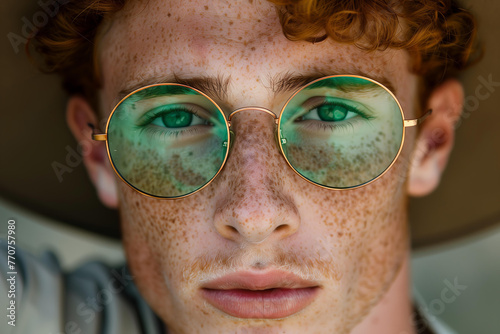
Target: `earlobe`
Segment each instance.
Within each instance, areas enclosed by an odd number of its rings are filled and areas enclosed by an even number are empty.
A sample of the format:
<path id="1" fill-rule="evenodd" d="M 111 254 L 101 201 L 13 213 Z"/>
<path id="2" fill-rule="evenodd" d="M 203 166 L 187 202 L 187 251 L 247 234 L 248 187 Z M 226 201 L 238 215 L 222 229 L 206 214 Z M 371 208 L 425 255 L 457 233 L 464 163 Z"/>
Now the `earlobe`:
<path id="1" fill-rule="evenodd" d="M 88 174 L 96 189 L 101 202 L 105 205 L 111 208 L 117 208 L 118 204 L 117 194 L 117 190 L 114 173 L 107 157 L 105 142 L 95 141 L 91 139 L 92 129 L 88 124 L 98 125 L 97 114 L 83 97 L 79 96 L 71 96 L 67 104 L 66 115 L 67 123 L 75 138 L 82 147 L 83 158 Z"/>
<path id="2" fill-rule="evenodd" d="M 462 85 L 456 80 L 450 79 L 435 88 L 431 94 L 427 103 L 428 108 L 433 110 L 432 115 L 421 124 L 414 151 L 411 160 L 411 166 L 409 171 L 408 190 L 408 194 L 412 196 L 423 196 L 428 194 L 436 188 L 440 181 L 442 173 L 446 166 L 451 151 L 453 146 L 455 125 L 459 119 L 462 111 L 464 95 Z"/>

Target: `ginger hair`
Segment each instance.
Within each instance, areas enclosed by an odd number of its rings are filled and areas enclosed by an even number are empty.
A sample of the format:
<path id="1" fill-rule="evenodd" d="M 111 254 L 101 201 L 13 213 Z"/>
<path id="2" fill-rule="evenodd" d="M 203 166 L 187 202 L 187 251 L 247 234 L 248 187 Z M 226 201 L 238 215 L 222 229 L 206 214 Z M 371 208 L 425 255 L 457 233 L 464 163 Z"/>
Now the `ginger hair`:
<path id="1" fill-rule="evenodd" d="M 453 0 L 268 0 L 277 6 L 284 36 L 293 41 L 304 40 L 314 43 L 330 38 L 337 42 L 353 44 L 366 51 L 383 50 L 390 48 L 407 50 L 412 56 L 412 71 L 422 77 L 428 90 L 462 70 L 475 60 L 478 49 L 476 43 L 477 24 L 473 15 Z M 100 26 L 107 20 L 112 20 L 113 15 L 122 9 L 126 0 L 72 0 L 60 7 L 58 14 L 29 40 L 39 57 L 38 66 L 45 72 L 59 74 L 62 78 L 64 89 L 70 94 L 81 94 L 95 106 L 97 93 L 100 83 L 96 60 L 96 47 Z"/>

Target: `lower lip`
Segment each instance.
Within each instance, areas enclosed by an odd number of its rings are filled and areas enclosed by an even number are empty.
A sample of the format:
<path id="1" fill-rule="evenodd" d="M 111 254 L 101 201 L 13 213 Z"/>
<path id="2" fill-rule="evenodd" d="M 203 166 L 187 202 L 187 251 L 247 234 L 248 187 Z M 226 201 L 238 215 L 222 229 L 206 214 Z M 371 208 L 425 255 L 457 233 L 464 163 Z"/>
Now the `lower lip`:
<path id="1" fill-rule="evenodd" d="M 287 289 L 276 288 L 278 289 L 260 290 L 256 291 L 240 289 L 221 290 L 209 289 L 202 289 L 202 295 L 211 305 L 228 314 L 235 317 L 244 318 L 272 319 L 283 318 L 298 312 L 308 306 L 314 300 L 319 290 L 318 286 L 309 288 Z"/>

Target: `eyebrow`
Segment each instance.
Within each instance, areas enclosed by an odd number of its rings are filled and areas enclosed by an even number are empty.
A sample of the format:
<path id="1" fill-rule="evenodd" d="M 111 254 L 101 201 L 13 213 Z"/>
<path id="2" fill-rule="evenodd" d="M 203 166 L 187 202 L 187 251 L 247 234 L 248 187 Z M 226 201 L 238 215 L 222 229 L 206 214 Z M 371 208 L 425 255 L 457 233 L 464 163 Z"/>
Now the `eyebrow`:
<path id="1" fill-rule="evenodd" d="M 183 78 L 174 73 L 172 76 L 162 77 L 150 77 L 120 91 L 118 98 L 120 100 L 137 90 L 144 87 L 157 84 L 172 83 L 185 85 L 199 90 L 210 96 L 212 96 L 222 100 L 227 96 L 227 91 L 230 81 L 230 76 L 226 77 L 220 75 L 216 77 L 205 77 Z M 172 94 L 176 94 L 174 91 Z"/>
<path id="2" fill-rule="evenodd" d="M 175 83 L 185 85 L 199 90 L 212 97 L 218 98 L 220 100 L 227 100 L 228 90 L 231 80 L 231 76 L 227 76 L 219 75 L 215 77 L 210 77 L 206 76 L 189 78 L 183 78 L 179 75 L 173 74 L 174 75 L 163 77 L 150 77 L 120 91 L 118 96 L 120 100 L 137 90 L 144 87 L 156 84 L 171 83 Z M 297 74 L 290 72 L 280 73 L 274 76 L 268 77 L 269 85 L 265 86 L 275 95 L 292 92 L 315 80 L 328 76 L 335 75 L 348 75 L 345 73 L 326 72 L 320 71 L 315 71 L 308 74 Z M 382 84 L 392 92 L 396 94 L 394 87 L 386 77 L 375 77 L 372 75 L 358 71 L 354 73 L 349 73 L 349 75 L 356 75 L 370 78 Z M 346 83 L 342 85 L 337 85 L 337 88 L 346 90 L 357 85 L 355 84 Z M 153 90 L 153 94 L 146 97 L 153 97 L 156 95 Z"/>
<path id="3" fill-rule="evenodd" d="M 183 86 L 169 85 L 159 85 L 153 86 L 147 89 L 143 89 L 136 92 L 130 97 L 131 101 L 135 101 L 147 99 L 151 99 L 157 97 L 169 96 L 176 95 L 197 95 L 198 93 L 192 89 Z"/>
<path id="4" fill-rule="evenodd" d="M 284 93 L 296 90 L 311 82 L 324 77 L 336 75 L 354 75 L 369 78 L 383 85 L 393 93 L 396 94 L 395 88 L 387 78 L 370 75 L 360 71 L 353 73 L 346 74 L 345 72 L 341 73 L 329 72 L 327 73 L 319 71 L 306 75 L 295 75 L 290 72 L 282 73 L 270 78 L 271 85 L 270 87 L 274 94 Z M 319 83 L 319 86 L 314 84 L 308 88 L 312 88 L 325 87 L 322 85 L 326 84 L 326 87 L 336 88 L 342 90 L 346 90 L 372 84 L 372 82 L 366 82 L 363 80 L 346 79 L 346 80 L 327 81 L 323 84 Z"/>
<path id="5" fill-rule="evenodd" d="M 371 81 L 364 79 L 356 77 L 334 77 L 333 80 L 329 79 L 325 80 L 320 80 L 307 86 L 304 90 L 310 90 L 320 88 L 329 88 L 341 91 L 347 93 L 356 92 L 354 93 L 373 91 L 378 89 L 382 89 L 379 85 Z"/>

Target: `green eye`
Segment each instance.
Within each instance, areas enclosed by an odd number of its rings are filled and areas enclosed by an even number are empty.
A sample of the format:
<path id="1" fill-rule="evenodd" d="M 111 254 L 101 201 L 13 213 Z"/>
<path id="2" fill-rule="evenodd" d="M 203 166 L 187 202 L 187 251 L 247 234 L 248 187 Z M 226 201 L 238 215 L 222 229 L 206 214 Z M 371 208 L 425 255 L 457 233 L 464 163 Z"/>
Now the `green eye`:
<path id="1" fill-rule="evenodd" d="M 341 122 L 363 114 L 353 108 L 336 103 L 325 103 L 309 109 L 309 111 L 295 120 L 298 121 L 314 120 L 318 121 L 335 123 L 336 122 Z"/>
<path id="2" fill-rule="evenodd" d="M 143 116 L 144 120 L 138 123 L 142 126 L 146 126 L 150 124 L 175 131 L 179 129 L 191 127 L 199 125 L 210 125 L 208 118 L 199 117 L 197 113 L 204 114 L 203 108 L 192 106 L 188 108 L 185 106 L 172 104 L 174 105 L 165 105 L 154 109 Z M 208 117 L 210 116 L 204 115 Z"/>
<path id="3" fill-rule="evenodd" d="M 317 108 L 316 107 L 319 118 L 323 121 L 341 121 L 345 119 L 348 113 L 348 111 L 345 107 L 338 105 L 326 104 L 328 105 L 323 105 Z"/>
<path id="4" fill-rule="evenodd" d="M 161 119 L 164 125 L 168 128 L 177 128 L 186 127 L 190 125 L 193 119 L 193 114 L 185 111 L 177 110 L 179 111 L 173 111 L 166 113 L 161 116 Z"/>

